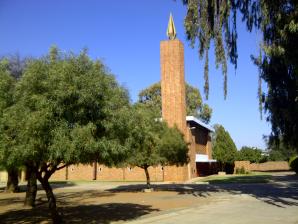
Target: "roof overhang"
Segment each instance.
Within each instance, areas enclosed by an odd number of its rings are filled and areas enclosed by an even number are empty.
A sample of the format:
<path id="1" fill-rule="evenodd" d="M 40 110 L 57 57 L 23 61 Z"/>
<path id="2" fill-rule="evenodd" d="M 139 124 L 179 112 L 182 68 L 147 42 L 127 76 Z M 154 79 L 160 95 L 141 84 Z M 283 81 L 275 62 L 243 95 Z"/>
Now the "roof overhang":
<path id="1" fill-rule="evenodd" d="M 206 129 L 211 132 L 214 132 L 215 131 L 214 128 L 213 128 L 210 126 L 204 123 L 195 117 L 193 116 L 186 116 L 186 121 L 191 125 L 195 127 L 196 126 L 200 126 Z"/>
<path id="2" fill-rule="evenodd" d="M 204 154 L 196 154 L 196 156 L 195 161 L 198 162 L 217 162 L 217 160 L 209 159 L 208 155 Z"/>

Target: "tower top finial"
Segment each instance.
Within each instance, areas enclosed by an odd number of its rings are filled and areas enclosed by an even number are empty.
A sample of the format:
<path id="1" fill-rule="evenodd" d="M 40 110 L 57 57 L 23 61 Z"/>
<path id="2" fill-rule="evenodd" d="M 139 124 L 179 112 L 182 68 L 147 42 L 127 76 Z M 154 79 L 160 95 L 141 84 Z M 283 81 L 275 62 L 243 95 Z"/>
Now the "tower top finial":
<path id="1" fill-rule="evenodd" d="M 172 13 L 170 13 L 170 17 L 169 19 L 167 31 L 167 35 L 170 40 L 174 40 L 176 37 L 176 31 L 173 18 L 172 15 Z"/>

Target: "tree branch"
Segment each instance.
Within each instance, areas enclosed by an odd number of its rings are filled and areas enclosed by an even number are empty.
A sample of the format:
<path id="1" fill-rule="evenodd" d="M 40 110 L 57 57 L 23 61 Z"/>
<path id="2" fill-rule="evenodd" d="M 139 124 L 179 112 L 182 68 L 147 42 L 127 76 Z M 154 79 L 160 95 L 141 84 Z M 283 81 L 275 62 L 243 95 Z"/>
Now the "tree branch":
<path id="1" fill-rule="evenodd" d="M 64 165 L 60 167 L 57 167 L 56 170 L 60 170 L 66 167 L 67 166 L 69 165 L 67 164 Z"/>

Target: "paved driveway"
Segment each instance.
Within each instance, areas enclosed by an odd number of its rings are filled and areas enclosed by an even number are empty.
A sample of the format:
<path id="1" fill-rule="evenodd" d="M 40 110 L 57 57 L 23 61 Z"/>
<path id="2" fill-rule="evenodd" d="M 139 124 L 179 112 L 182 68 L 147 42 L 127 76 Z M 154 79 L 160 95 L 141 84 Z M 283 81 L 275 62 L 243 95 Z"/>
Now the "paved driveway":
<path id="1" fill-rule="evenodd" d="M 135 221 L 127 222 L 136 224 L 147 223 L 177 224 L 186 223 L 231 224 L 242 223 L 283 224 L 298 224 L 298 180 L 297 176 L 280 174 L 273 177 L 269 184 L 228 184 L 206 185 L 188 185 L 186 189 L 191 190 L 193 194 L 199 195 L 202 197 L 209 197 L 210 202 L 203 205 L 196 205 L 190 208 L 169 211 L 155 216 L 141 218 Z M 182 193 L 184 191 L 180 189 Z"/>
<path id="2" fill-rule="evenodd" d="M 140 223 L 179 224 L 187 223 L 230 224 L 238 223 L 269 224 L 298 224 L 298 175 L 280 173 L 269 178 L 270 183 L 251 183 L 241 184 L 237 183 L 221 184 L 217 183 L 205 184 L 176 184 L 154 183 L 155 192 L 149 193 L 143 193 L 144 183 L 103 182 L 69 183 L 52 183 L 58 203 L 59 210 L 62 214 L 66 223 Z M 44 191 L 39 191 L 37 197 L 37 205 L 35 209 L 27 209 L 23 207 L 24 192 L 13 194 L 4 193 L 0 191 L 0 223 L 16 224 L 33 223 L 51 223 Z"/>

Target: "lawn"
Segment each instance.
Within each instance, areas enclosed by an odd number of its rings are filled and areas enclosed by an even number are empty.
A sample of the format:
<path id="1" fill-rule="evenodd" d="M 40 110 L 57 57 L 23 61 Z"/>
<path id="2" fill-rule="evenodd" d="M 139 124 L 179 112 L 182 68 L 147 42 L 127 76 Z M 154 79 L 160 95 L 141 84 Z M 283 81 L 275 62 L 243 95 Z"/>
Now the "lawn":
<path id="1" fill-rule="evenodd" d="M 221 176 L 215 175 L 206 177 L 199 180 L 196 182 L 202 182 L 212 184 L 231 183 L 268 183 L 270 180 L 272 176 L 272 174 L 268 173 L 265 174 L 263 173 L 256 172 L 254 173 L 239 175 L 227 175 Z"/>

